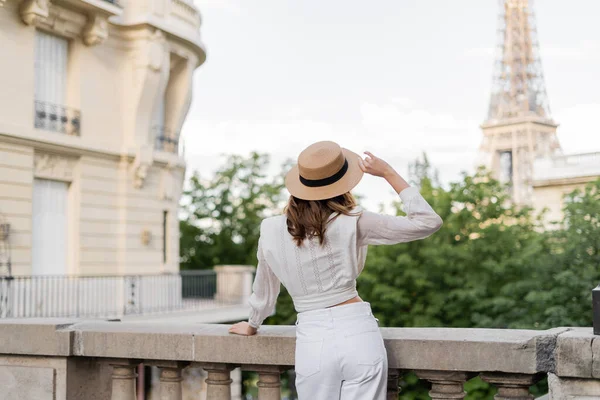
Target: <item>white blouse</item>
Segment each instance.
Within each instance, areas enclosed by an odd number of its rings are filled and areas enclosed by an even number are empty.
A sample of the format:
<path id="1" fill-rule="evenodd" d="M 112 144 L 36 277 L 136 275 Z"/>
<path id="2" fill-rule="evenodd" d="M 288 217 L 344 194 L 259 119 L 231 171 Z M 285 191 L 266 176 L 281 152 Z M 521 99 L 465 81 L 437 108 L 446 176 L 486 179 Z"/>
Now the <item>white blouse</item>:
<path id="1" fill-rule="evenodd" d="M 301 246 L 297 246 L 287 230 L 287 219 L 285 215 L 268 218 L 261 223 L 260 235 L 257 254 L 258 264 L 251 297 L 248 302 L 251 307 L 249 324 L 257 329 L 268 315 L 273 314 L 281 283 L 285 286 L 292 298 L 296 311 L 300 312 L 333 306 L 357 296 L 356 279 L 363 269 L 368 245 L 389 245 L 426 238 L 438 230 L 442 224 L 441 219 L 415 188 L 409 187 L 399 193 L 407 216 L 394 216 L 377 214 L 357 208 L 353 212 L 354 216 L 338 215 L 335 219 L 333 214 L 326 228 L 324 245 L 320 246 L 318 238 L 305 239 Z"/>

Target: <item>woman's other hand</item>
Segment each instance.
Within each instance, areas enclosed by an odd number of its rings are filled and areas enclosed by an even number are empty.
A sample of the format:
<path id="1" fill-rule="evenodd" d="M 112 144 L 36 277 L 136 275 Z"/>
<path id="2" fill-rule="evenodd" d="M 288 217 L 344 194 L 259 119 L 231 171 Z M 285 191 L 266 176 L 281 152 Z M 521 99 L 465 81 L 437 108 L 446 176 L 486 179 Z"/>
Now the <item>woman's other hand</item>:
<path id="1" fill-rule="evenodd" d="M 364 152 L 367 156 L 365 159 L 359 158 L 359 165 L 363 172 L 386 179 L 396 192 L 399 193 L 406 188 L 409 187 L 408 183 L 385 161 L 369 152 Z"/>
<path id="2" fill-rule="evenodd" d="M 364 160 L 359 158 L 359 165 L 363 172 L 376 176 L 381 177 L 386 177 L 394 173 L 395 173 L 394 169 L 384 160 L 375 156 L 369 152 L 364 152 L 367 156 Z"/>
<path id="3" fill-rule="evenodd" d="M 257 333 L 257 329 L 249 325 L 246 321 L 236 323 L 229 328 L 229 333 L 231 333 L 246 336 L 251 336 L 256 334 Z"/>

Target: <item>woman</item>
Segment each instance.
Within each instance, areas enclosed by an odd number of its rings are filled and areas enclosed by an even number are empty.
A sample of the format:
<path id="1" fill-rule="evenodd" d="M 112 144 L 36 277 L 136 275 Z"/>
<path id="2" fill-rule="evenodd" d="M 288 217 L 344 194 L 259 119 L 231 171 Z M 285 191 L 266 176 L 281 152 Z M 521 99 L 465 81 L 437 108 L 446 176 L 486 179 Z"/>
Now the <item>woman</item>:
<path id="1" fill-rule="evenodd" d="M 261 225 L 258 249 L 258 265 L 250 302 L 251 309 L 249 321 L 237 323 L 228 332 L 243 335 L 254 335 L 265 318 L 273 313 L 281 283 L 286 287 L 293 300 L 297 315 L 295 364 L 297 389 L 300 400 L 370 400 L 385 400 L 387 379 L 387 357 L 379 327 L 368 302 L 363 302 L 356 290 L 356 279 L 363 269 L 368 245 L 396 244 L 425 238 L 439 229 L 443 222 L 415 188 L 410 187 L 402 177 L 384 161 L 367 152 L 364 160 L 356 154 L 332 142 L 318 142 L 305 149 L 300 155 L 297 163 L 286 176 L 286 185 L 291 195 L 284 215 L 265 219 Z M 365 172 L 385 179 L 399 195 L 404 205 L 406 217 L 382 215 L 360 210 L 350 192 L 359 182 Z"/>

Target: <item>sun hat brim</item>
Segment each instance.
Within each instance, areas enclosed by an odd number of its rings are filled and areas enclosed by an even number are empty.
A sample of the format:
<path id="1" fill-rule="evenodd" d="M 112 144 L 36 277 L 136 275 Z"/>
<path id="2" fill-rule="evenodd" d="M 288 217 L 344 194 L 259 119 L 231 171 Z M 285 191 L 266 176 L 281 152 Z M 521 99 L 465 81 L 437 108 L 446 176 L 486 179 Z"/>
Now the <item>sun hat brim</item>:
<path id="1" fill-rule="evenodd" d="M 359 165 L 360 155 L 342 147 L 342 151 L 348 163 L 348 169 L 342 178 L 332 184 L 319 187 L 310 187 L 303 184 L 300 180 L 298 165 L 294 165 L 286 175 L 285 181 L 285 185 L 291 195 L 300 199 L 307 200 L 322 200 L 332 198 L 343 194 L 353 189 L 360 181 L 364 174 Z"/>

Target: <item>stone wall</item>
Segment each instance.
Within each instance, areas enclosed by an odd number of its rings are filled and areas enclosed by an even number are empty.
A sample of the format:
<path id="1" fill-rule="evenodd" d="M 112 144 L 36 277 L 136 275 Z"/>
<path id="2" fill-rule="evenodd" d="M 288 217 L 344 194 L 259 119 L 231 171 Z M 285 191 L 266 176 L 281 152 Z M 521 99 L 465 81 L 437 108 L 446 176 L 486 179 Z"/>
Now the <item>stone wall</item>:
<path id="1" fill-rule="evenodd" d="M 239 368 L 258 372 L 260 400 L 279 399 L 279 377 L 281 372 L 294 367 L 295 329 L 290 326 L 263 326 L 257 336 L 247 337 L 227 334 L 228 325 L 194 324 L 185 320 L 120 322 L 69 320 L 3 320 L 0 324 L 0 382 L 22 400 L 43 398 L 50 392 L 59 400 L 108 398 L 106 392 L 126 394 L 134 387 L 121 384 L 132 380 L 139 362 L 160 368 L 160 390 L 168 387 L 168 400 L 180 400 L 182 390 L 179 378 L 187 368 L 201 368 L 208 372 L 208 381 L 195 369 L 185 372 L 198 387 L 187 389 L 196 390 L 206 384 L 208 399 L 227 399 L 239 389 L 238 385 L 231 389 L 231 371 Z M 589 328 L 570 328 L 566 327 L 542 331 L 526 330 L 436 328 L 382 328 L 389 361 L 390 399 L 394 397 L 398 376 L 409 370 L 416 371 L 418 377 L 433 382 L 432 396 L 437 393 L 461 397 L 464 382 L 478 375 L 499 388 L 499 396 L 519 398 L 527 393 L 529 386 L 548 374 L 552 400 L 600 399 L 600 343 Z M 40 387 L 36 389 L 22 383 L 40 381 Z"/>

